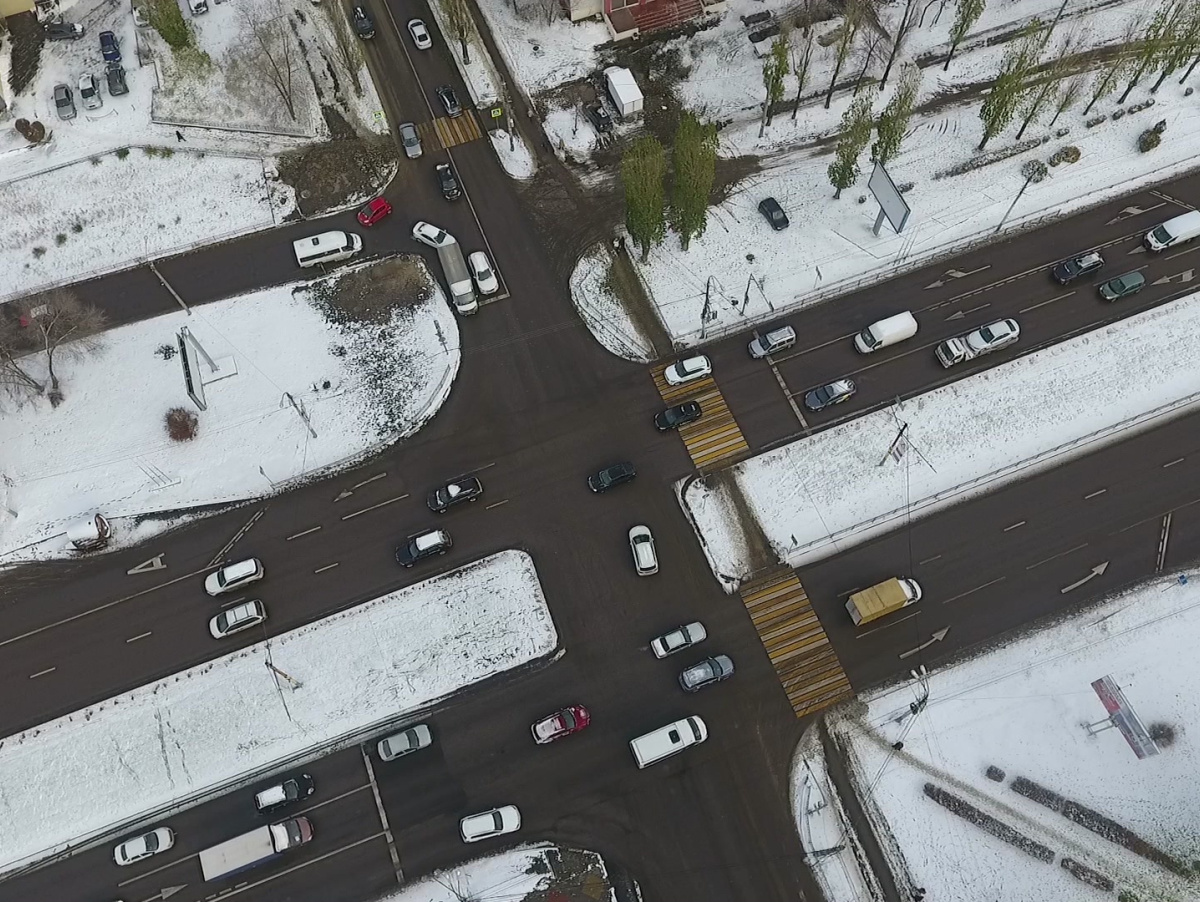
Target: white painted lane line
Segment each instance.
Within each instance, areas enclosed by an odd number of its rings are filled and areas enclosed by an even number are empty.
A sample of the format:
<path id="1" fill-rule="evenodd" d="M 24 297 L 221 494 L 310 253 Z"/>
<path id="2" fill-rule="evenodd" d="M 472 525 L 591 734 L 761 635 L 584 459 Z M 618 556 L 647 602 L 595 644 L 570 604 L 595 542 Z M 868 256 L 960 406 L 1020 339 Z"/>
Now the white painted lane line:
<path id="1" fill-rule="evenodd" d="M 1084 500 L 1089 500 L 1102 494 L 1106 493 L 1107 489 L 1101 489 L 1094 492 L 1084 496 Z"/>
<path id="2" fill-rule="evenodd" d="M 1002 532 L 1007 532 L 1020 527 L 1026 525 L 1027 521 L 1023 520 L 1004 528 Z"/>
<path id="3" fill-rule="evenodd" d="M 302 537 L 321 530 L 323 527 L 319 525 L 306 530 L 286 537 L 284 541 L 290 541 L 294 539 Z"/>
<path id="4" fill-rule="evenodd" d="M 318 574 L 337 567 L 340 566 L 340 562 L 335 562 L 314 570 L 314 574 Z"/>
<path id="5" fill-rule="evenodd" d="M 30 675 L 28 679 L 35 679 L 42 676 L 49 674 L 53 672 L 58 668 L 54 667 L 51 667 L 47 669 Z"/>
<path id="6" fill-rule="evenodd" d="M 363 509 L 347 514 L 340 518 L 344 521 L 351 519 L 360 515 L 377 509 L 398 501 L 408 498 L 409 494 L 408 493 L 384 501 Z"/>
<path id="7" fill-rule="evenodd" d="M 143 633 L 125 640 L 127 644 L 134 642 L 152 635 L 152 631 L 148 631 Z"/>

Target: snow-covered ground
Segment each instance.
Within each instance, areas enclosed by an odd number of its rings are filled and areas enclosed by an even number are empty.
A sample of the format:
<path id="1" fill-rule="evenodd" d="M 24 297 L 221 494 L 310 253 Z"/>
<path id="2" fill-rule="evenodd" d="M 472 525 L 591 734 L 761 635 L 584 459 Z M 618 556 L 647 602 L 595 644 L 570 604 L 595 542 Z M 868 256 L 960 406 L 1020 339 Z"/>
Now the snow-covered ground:
<path id="1" fill-rule="evenodd" d="M 1200 813 L 1200 786 L 1194 778 L 1200 759 L 1186 732 L 1200 714 L 1195 689 L 1195 638 L 1200 632 L 1200 582 L 1171 575 L 1130 590 L 1107 603 L 982 656 L 936 672 L 923 679 L 885 688 L 827 715 L 830 728 L 850 748 L 849 769 L 903 890 L 923 887 L 929 900 L 984 898 L 1023 902 L 1087 902 L 1092 899 L 1195 900 L 1195 822 Z M 1115 681 L 1159 745 L 1160 754 L 1139 760 L 1116 728 L 1097 731 L 1109 715 L 1091 684 L 1106 675 Z M 835 847 L 840 836 L 810 827 L 804 787 L 822 783 L 823 761 L 802 751 L 793 774 L 795 817 L 809 850 Z M 854 902 L 866 898 L 855 888 L 853 844 L 840 854 L 809 858 L 831 902 Z M 980 812 L 1044 848 L 1042 860 L 978 826 Z M 1094 888 L 1063 868 L 1067 858 L 1114 882 L 1111 892 Z M 930 798 L 929 787 L 949 793 L 971 807 L 969 820 Z M 1090 818 L 1102 830 L 1109 818 L 1108 839 L 1079 823 Z M 1019 788 L 1048 790 L 1037 803 Z M 1135 855 L 1139 837 L 1145 851 Z"/>
<path id="2" fill-rule="evenodd" d="M 74 163 L 0 185 L 0 208 L 9 212 L 0 225 L 0 269 L 14 277 L 0 287 L 0 301 L 20 296 L 32 289 L 68 284 L 104 269 L 118 268 L 187 248 L 275 225 L 291 208 L 290 194 L 267 171 L 262 158 L 236 157 L 186 149 L 163 158 L 154 147 L 134 147 Z M 221 190 L 189 192 L 184 202 L 163 205 L 162 198 L 175 196 L 184 166 L 190 179 L 207 186 L 221 185 Z"/>
<path id="3" fill-rule="evenodd" d="M 460 362 L 458 325 L 437 284 L 417 258 L 399 258 L 344 269 L 327 278 L 268 289 L 108 331 L 96 353 L 71 359 L 67 345 L 56 363 L 66 400 L 55 409 L 44 399 L 10 407 L 0 421 L 0 501 L 0 554 L 11 559 L 65 554 L 65 526 L 94 510 L 116 519 L 117 541 L 146 538 L 126 519 L 150 512 L 176 510 L 270 494 L 290 481 L 354 459 L 416 430 L 437 411 L 448 394 Z M 326 294 L 337 296 L 341 282 L 388 281 L 398 266 L 415 267 L 426 281 L 422 296 L 398 305 L 381 324 L 327 315 Z M 207 410 L 198 412 L 198 433 L 192 441 L 176 442 L 167 437 L 164 415 L 174 406 L 196 410 L 187 396 L 177 346 L 177 333 L 185 325 L 227 376 L 216 380 L 201 357 Z M 31 355 L 31 367 L 40 375 L 41 357 Z"/>
<path id="4" fill-rule="evenodd" d="M 986 370 L 910 400 L 823 431 L 736 465 L 718 476 L 694 481 L 682 490 L 681 501 L 695 523 L 709 562 L 728 592 L 749 575 L 751 565 L 727 485 L 736 484 L 778 558 L 795 568 L 897 527 L 903 518 L 924 514 L 1091 450 L 1137 429 L 1154 425 L 1200 399 L 1200 372 L 1193 365 L 1192 335 L 1200 328 L 1200 294 L 1194 294 L 1088 334 Z M 896 456 L 888 456 L 903 425 L 908 426 Z"/>
<path id="5" fill-rule="evenodd" d="M 725 124 L 719 135 L 722 156 L 760 156 L 762 170 L 743 180 L 721 204 L 709 210 L 708 230 L 684 253 L 672 233 L 641 269 L 653 302 L 678 346 L 691 346 L 842 293 L 977 242 L 993 240 L 998 225 L 1009 230 L 1067 214 L 1194 168 L 1200 141 L 1200 111 L 1178 83 L 1181 71 L 1166 80 L 1151 109 L 1086 129 L 1082 110 L 1093 82 L 1084 85 L 1084 99 L 1055 122 L 1055 130 L 1070 129 L 1065 137 L 1050 136 L 1045 113 L 1023 138 L 1052 137 L 1046 144 L 962 175 L 939 177 L 947 168 L 974 158 L 982 130 L 977 113 L 983 97 L 913 115 L 904 146 L 888 167 L 895 183 L 915 185 L 905 196 L 914 212 L 902 236 L 886 225 L 878 238 L 870 234 L 879 208 L 865 187 L 871 164 L 864 151 L 861 179 L 835 202 L 826 172 L 832 157 L 811 145 L 837 133 L 852 92 L 838 90 L 828 111 L 820 97 L 833 74 L 834 46 L 820 46 L 841 24 L 840 17 L 818 24 L 804 103 L 794 120 L 789 105 L 758 138 L 763 91 L 762 62 L 753 49 L 742 15 L 767 11 L 783 19 L 796 8 L 786 0 L 733 0 L 716 26 L 662 43 L 651 66 L 655 79 L 678 80 L 674 90 L 684 106 Z M 925 24 L 912 30 L 894 65 L 886 91 L 868 88 L 876 113 L 886 105 L 906 63 L 926 59 L 918 105 L 992 80 L 1010 43 L 986 41 L 1018 29 L 1037 15 L 1047 22 L 1063 14 L 1046 51 L 1047 59 L 1068 35 L 1086 48 L 1119 42 L 1132 23 L 1156 7 L 1152 0 L 1107 4 L 1054 0 L 990 3 L 945 72 L 931 57 L 948 52 L 954 5 L 921 4 Z M 560 89 L 585 78 L 599 84 L 599 71 L 623 50 L 606 48 L 607 30 L 595 23 L 549 22 L 541 3 L 486 0 L 481 5 L 505 58 L 526 91 L 548 105 L 544 125 L 560 154 L 586 161 L 598 137 Z M 1072 144 L 1083 152 L 1079 162 L 1052 167 L 1046 181 L 1031 185 L 1009 212 L 1025 181 L 1020 165 Z M 782 234 L 772 232 L 756 209 L 759 201 L 774 196 L 788 213 L 792 226 Z M 873 31 L 864 27 L 838 79 L 855 79 L 862 70 Z M 1168 122 L 1162 146 L 1146 154 L 1136 151 L 1136 136 L 1162 118 Z M 894 2 L 877 9 L 884 27 L 892 34 L 906 4 Z M 891 48 L 877 43 L 865 77 L 879 79 Z M 1148 73 L 1130 95 L 1129 104 L 1146 100 L 1158 73 Z M 1012 146 L 1019 118 L 987 147 L 991 152 Z M 702 335 L 699 324 L 707 286 L 717 295 Z M 1115 94 L 1097 104 L 1087 118 L 1114 112 Z M 752 274 L 760 285 L 742 310 L 742 288 Z M 783 92 L 789 104 L 796 94 L 796 78 L 788 73 Z"/>
<path id="6" fill-rule="evenodd" d="M 607 883 L 603 860 L 595 853 L 557 848 L 548 844 L 537 844 L 473 860 L 452 869 L 437 872 L 383 898 L 378 902 L 463 902 L 467 900 L 519 901 L 531 898 L 563 899 L 585 898 L 594 902 L 609 902 L 615 897 Z M 566 895 L 569 890 L 581 895 Z"/>
<path id="7" fill-rule="evenodd" d="M 472 23 L 472 33 L 467 42 L 468 46 L 467 61 L 463 60 L 461 42 L 456 38 L 450 37 L 452 33 L 444 6 L 444 0 L 431 0 L 429 6 L 436 24 L 432 23 L 431 34 L 437 35 L 446 42 L 447 49 L 466 85 L 471 99 L 475 106 L 500 102 L 503 96 L 502 80 Z"/>
<path id="8" fill-rule="evenodd" d="M 549 655 L 559 642 L 532 559 L 522 551 L 506 551 L 391 594 L 8 738 L 0 746 L 0 873 L 139 819 L 166 818 L 175 806 L 254 779 L 256 774 L 309 759 L 339 742 L 349 745 L 404 719 L 409 720 L 459 689 Z"/>
<path id="9" fill-rule="evenodd" d="M 592 333 L 602 345 L 625 359 L 648 362 L 654 358 L 653 344 L 625 311 L 606 282 L 612 263 L 612 253 L 606 245 L 592 248 L 580 261 L 571 275 L 571 290 L 578 311 Z"/>
<path id="10" fill-rule="evenodd" d="M 536 160 L 519 132 L 513 132 L 510 140 L 510 133 L 503 129 L 496 129 L 489 132 L 490 139 L 502 167 L 511 178 L 518 180 L 529 180 L 536 174 L 537 168 Z"/>
<path id="11" fill-rule="evenodd" d="M 295 210 L 294 191 L 276 178 L 274 156 L 329 137 L 318 103 L 338 111 L 361 134 L 386 134 L 387 124 L 355 37 L 350 39 L 361 93 L 356 93 L 332 45 L 330 13 L 303 0 L 251 0 L 211 5 L 209 14 L 185 18 L 210 61 L 177 66 L 155 30 L 134 27 L 130 5 L 94 0 L 61 3 L 63 19 L 86 26 L 82 40 L 44 42 L 36 76 L 16 97 L 6 77 L 0 88 L 13 116 L 0 132 L 0 208 L 18 214 L 0 217 L 0 300 L 90 276 L 276 223 Z M 310 50 L 309 66 L 296 54 L 296 120 L 292 119 L 263 76 L 254 72 L 244 16 L 275 16 L 286 10 L 296 37 Z M 107 90 L 97 34 L 112 29 L 119 40 L 129 93 L 114 97 Z M 79 77 L 90 72 L 101 83 L 102 108 L 84 110 L 78 92 Z M 32 147 L 10 126 L 16 117 L 42 121 L 49 137 Z M 66 122 L 57 118 L 52 95 L 56 83 L 69 85 L 78 114 Z M 5 41 L 0 72 L 8 72 L 11 42 Z"/>

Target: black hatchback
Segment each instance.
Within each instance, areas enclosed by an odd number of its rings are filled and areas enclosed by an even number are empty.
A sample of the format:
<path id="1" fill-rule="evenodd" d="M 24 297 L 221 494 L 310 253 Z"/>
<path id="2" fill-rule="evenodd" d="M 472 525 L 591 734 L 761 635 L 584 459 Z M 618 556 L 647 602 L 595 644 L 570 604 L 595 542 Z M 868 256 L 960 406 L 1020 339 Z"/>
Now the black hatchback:
<path id="1" fill-rule="evenodd" d="M 1088 252 L 1065 260 L 1055 265 L 1052 270 L 1052 276 L 1060 285 L 1066 285 L 1075 279 L 1093 272 L 1104 266 L 1105 262 L 1100 252 Z"/>
<path id="2" fill-rule="evenodd" d="M 361 39 L 372 39 L 375 35 L 375 27 L 373 19 L 364 7 L 360 5 L 352 7 L 351 14 L 352 21 L 356 32 Z"/>
<path id="3" fill-rule="evenodd" d="M 633 480 L 636 475 L 635 469 L 631 463 L 623 462 L 607 467 L 588 477 L 588 486 L 594 493 L 601 493 L 619 485 Z"/>
<path id="4" fill-rule="evenodd" d="M 780 231 L 787 229 L 790 223 L 786 214 L 776 199 L 771 196 L 761 201 L 758 206 L 759 211 L 775 231 Z"/>
<path id="5" fill-rule="evenodd" d="M 702 409 L 698 401 L 690 401 L 667 408 L 655 415 L 654 424 L 659 431 L 668 431 L 698 420 L 702 415 Z"/>
<path id="6" fill-rule="evenodd" d="M 453 88 L 449 84 L 439 86 L 435 89 L 435 93 L 442 104 L 449 118 L 455 118 L 462 115 L 463 111 Z"/>
<path id="7" fill-rule="evenodd" d="M 453 480 L 428 495 L 427 504 L 430 510 L 437 513 L 444 513 L 448 508 L 463 502 L 474 502 L 481 496 L 483 489 L 480 480 L 472 476 L 464 476 Z"/>

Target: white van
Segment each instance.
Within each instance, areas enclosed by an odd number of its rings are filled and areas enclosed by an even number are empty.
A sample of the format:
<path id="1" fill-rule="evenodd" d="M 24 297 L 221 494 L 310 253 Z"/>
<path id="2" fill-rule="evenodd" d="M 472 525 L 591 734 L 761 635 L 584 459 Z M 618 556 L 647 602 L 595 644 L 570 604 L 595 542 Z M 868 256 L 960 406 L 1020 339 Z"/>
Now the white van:
<path id="1" fill-rule="evenodd" d="M 1193 240 L 1200 236 L 1200 211 L 1191 211 L 1175 217 L 1159 225 L 1145 235 L 1144 242 L 1147 249 L 1156 252 Z"/>
<path id="2" fill-rule="evenodd" d="M 876 322 L 856 335 L 854 341 L 856 350 L 860 353 L 866 354 L 913 337 L 918 332 L 918 325 L 911 312 L 906 311 Z"/>
<path id="3" fill-rule="evenodd" d="M 332 263 L 347 259 L 360 251 L 362 247 L 362 240 L 357 234 L 340 231 L 329 231 L 310 237 L 294 241 L 293 246 L 298 264 L 302 267 L 309 267 L 319 264 Z"/>
<path id="4" fill-rule="evenodd" d="M 631 751 L 639 769 L 644 768 L 678 753 L 691 746 L 704 742 L 708 735 L 707 727 L 701 717 L 693 715 L 638 737 L 630 742 Z"/>

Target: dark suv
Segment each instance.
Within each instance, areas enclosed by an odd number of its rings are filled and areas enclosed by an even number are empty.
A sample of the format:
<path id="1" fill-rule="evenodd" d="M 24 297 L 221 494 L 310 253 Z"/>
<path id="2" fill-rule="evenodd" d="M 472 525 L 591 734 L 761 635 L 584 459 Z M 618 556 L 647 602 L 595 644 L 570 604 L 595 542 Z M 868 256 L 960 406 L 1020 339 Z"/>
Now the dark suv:
<path id="1" fill-rule="evenodd" d="M 443 195 L 446 200 L 453 200 L 461 197 L 461 190 L 454 171 L 450 165 L 445 163 L 440 163 L 435 166 L 435 170 L 440 188 Z"/>
<path id="2" fill-rule="evenodd" d="M 257 811 L 264 814 L 272 812 L 304 800 L 313 794 L 315 790 L 315 785 L 312 777 L 307 774 L 297 774 L 267 788 L 257 793 L 254 798 L 255 806 Z"/>
<path id="3" fill-rule="evenodd" d="M 115 35 L 112 31 L 104 31 L 99 34 L 99 42 L 103 58 L 105 62 L 112 62 L 119 63 L 122 59 L 117 39 Z"/>
<path id="4" fill-rule="evenodd" d="M 406 567 L 411 567 L 417 562 L 427 557 L 446 553 L 452 546 L 452 541 L 448 533 L 442 530 L 431 530 L 409 537 L 406 543 L 397 548 L 395 554 L 397 562 Z"/>
<path id="5" fill-rule="evenodd" d="M 599 104 L 593 104 L 585 108 L 586 115 L 597 131 L 602 134 L 611 132 L 613 128 L 613 121 L 610 115 L 604 107 Z"/>
<path id="6" fill-rule="evenodd" d="M 1105 262 L 1100 252 L 1090 252 L 1070 258 L 1055 265 L 1052 270 L 1052 276 L 1060 285 L 1066 285 L 1075 279 L 1093 272 L 1104 266 Z"/>
<path id="7" fill-rule="evenodd" d="M 351 16 L 354 27 L 359 37 L 363 39 L 372 39 L 375 35 L 375 26 L 372 18 L 363 6 L 354 6 L 351 12 Z"/>
<path id="8" fill-rule="evenodd" d="M 483 489 L 480 480 L 472 476 L 464 476 L 453 480 L 428 495 L 427 502 L 429 509 L 434 512 L 443 513 L 450 507 L 463 502 L 475 502 L 482 493 Z"/>
<path id="9" fill-rule="evenodd" d="M 448 116 L 454 118 L 462 115 L 463 111 L 452 86 L 448 85 L 440 85 L 435 89 L 435 93 L 445 109 Z"/>
<path id="10" fill-rule="evenodd" d="M 627 462 L 622 462 L 610 466 L 589 477 L 587 481 L 590 489 L 596 493 L 601 493 L 621 484 L 631 481 L 635 478 L 636 472 L 632 464 Z"/>

